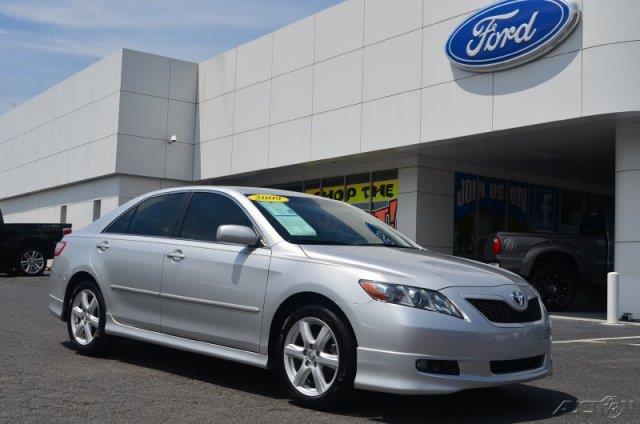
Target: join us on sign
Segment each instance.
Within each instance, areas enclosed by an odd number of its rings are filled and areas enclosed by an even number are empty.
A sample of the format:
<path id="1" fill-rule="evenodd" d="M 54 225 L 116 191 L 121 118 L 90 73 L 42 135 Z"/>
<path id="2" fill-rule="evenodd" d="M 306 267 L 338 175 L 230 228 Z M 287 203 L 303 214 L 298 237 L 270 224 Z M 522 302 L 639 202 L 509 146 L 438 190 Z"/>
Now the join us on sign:
<path id="1" fill-rule="evenodd" d="M 447 40 L 446 53 L 453 64 L 461 68 L 476 72 L 492 72 L 511 68 L 531 61 L 549 52 L 566 39 L 576 27 L 580 19 L 580 9 L 573 0 L 506 0 L 489 6 L 477 12 L 462 23 Z"/>

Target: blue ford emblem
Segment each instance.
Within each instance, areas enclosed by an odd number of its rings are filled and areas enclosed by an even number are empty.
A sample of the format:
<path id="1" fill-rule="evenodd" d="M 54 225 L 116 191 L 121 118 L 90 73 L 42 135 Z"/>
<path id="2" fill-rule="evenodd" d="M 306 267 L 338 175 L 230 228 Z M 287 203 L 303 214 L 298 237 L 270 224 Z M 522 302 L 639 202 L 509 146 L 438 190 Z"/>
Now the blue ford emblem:
<path id="1" fill-rule="evenodd" d="M 568 37 L 580 21 L 580 11 L 574 0 L 507 0 L 489 6 L 476 13 L 461 24 L 450 37 L 446 46 L 446 54 L 454 64 L 464 69 L 476 72 L 486 72 L 502 70 L 521 65 L 545 54 L 553 49 Z"/>

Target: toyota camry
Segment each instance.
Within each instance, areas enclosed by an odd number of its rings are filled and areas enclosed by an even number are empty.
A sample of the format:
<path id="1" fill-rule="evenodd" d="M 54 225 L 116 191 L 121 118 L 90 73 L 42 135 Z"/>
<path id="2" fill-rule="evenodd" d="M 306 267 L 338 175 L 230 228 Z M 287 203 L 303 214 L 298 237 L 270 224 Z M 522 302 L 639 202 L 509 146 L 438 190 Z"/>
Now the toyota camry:
<path id="1" fill-rule="evenodd" d="M 360 209 L 337 201 L 299 193 L 256 188 L 210 187 L 199 186 L 164 190 L 143 195 L 110 212 L 87 227 L 65 237 L 57 246 L 50 281 L 49 309 L 67 324 L 70 341 L 81 354 L 97 355 L 112 347 L 117 338 L 130 338 L 274 370 L 293 398 L 317 408 L 338 402 L 356 388 L 398 394 L 446 394 L 466 389 L 519 383 L 543 378 L 552 372 L 550 320 L 536 290 L 517 275 L 491 266 L 429 251 Z"/>

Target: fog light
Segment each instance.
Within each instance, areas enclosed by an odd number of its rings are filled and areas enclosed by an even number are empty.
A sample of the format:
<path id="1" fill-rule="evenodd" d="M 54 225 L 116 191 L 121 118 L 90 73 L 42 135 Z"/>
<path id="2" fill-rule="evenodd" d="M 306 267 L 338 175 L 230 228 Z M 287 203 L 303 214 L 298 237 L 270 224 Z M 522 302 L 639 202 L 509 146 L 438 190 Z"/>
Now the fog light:
<path id="1" fill-rule="evenodd" d="M 422 359 L 416 361 L 416 367 L 418 371 L 425 373 L 447 375 L 460 375 L 459 365 L 457 361 L 439 360 L 428 360 Z"/>

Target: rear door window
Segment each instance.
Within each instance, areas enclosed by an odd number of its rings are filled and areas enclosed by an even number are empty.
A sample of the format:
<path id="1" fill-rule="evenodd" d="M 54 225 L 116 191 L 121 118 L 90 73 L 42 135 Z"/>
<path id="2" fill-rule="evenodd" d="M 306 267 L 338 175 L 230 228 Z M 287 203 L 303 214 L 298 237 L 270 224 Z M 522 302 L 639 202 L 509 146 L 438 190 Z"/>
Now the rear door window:
<path id="1" fill-rule="evenodd" d="M 183 203 L 188 193 L 171 193 L 150 198 L 139 204 L 131 220 L 127 233 L 134 235 L 161 237 L 167 237 L 171 236 L 178 214 Z"/>
<path id="2" fill-rule="evenodd" d="M 126 234 L 128 231 L 130 222 L 136 210 L 136 207 L 133 207 L 114 221 L 104 232 L 106 233 L 121 234 Z"/>

